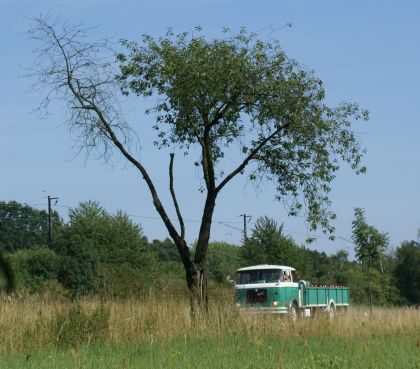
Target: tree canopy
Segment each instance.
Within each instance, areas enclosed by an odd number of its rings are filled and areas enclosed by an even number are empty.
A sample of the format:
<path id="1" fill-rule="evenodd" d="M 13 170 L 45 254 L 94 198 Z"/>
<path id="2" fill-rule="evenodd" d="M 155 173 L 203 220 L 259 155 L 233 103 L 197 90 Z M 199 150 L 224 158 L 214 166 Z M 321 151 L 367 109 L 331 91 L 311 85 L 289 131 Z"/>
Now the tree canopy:
<path id="1" fill-rule="evenodd" d="M 352 222 L 353 230 L 352 238 L 355 244 L 356 258 L 363 263 L 367 263 L 369 267 L 372 263 L 377 262 L 388 246 L 389 240 L 387 234 L 379 232 L 376 228 L 367 224 L 365 219 L 364 210 L 360 208 L 355 208 L 355 220 Z"/>
<path id="2" fill-rule="evenodd" d="M 186 152 L 193 145 L 201 146 L 201 157 L 197 158 L 196 165 L 201 165 L 207 189 L 219 192 L 235 174 L 243 174 L 246 166 L 249 179 L 257 181 L 265 179 L 272 180 L 276 185 L 278 199 L 291 198 L 290 215 L 296 215 L 307 202 L 306 216 L 313 229 L 320 224 L 324 230 L 333 231 L 329 221 L 335 216 L 328 209 L 329 201 L 327 195 L 330 189 L 328 185 L 335 176 L 340 160 L 347 162 L 359 173 L 365 170 L 360 164 L 363 151 L 356 136 L 351 129 L 352 122 L 360 118 L 367 119 L 367 112 L 359 109 L 356 104 L 343 103 L 336 107 L 326 106 L 323 83 L 309 70 L 288 57 L 276 41 L 263 42 L 254 34 L 241 30 L 239 34 L 219 39 L 208 40 L 199 34 L 200 28 L 194 36 L 188 32 L 175 35 L 169 30 L 165 37 L 156 39 L 146 34 L 140 43 L 125 40 L 121 42 L 128 52 L 118 54 L 121 72 L 119 77 L 126 95 L 131 92 L 143 97 L 156 96 L 160 102 L 147 112 L 157 114 L 155 128 L 158 132 L 156 143 L 158 147 L 177 145 Z M 226 154 L 236 150 L 243 156 L 236 167 L 228 169 L 222 160 Z"/>
<path id="3" fill-rule="evenodd" d="M 284 234 L 283 229 L 283 225 L 278 225 L 276 221 L 267 217 L 262 217 L 257 219 L 255 226 L 250 237 L 246 239 L 242 248 L 241 249 L 241 256 L 244 266 L 256 264 L 275 264 L 295 266 L 300 263 L 299 260 L 299 247 L 291 237 Z"/>
<path id="4" fill-rule="evenodd" d="M 138 271 L 136 278 L 141 282 L 139 275 L 143 273 L 143 278 L 154 269 L 154 257 L 147 252 L 147 240 L 143 235 L 141 227 L 130 220 L 126 214 L 119 212 L 115 215 L 111 215 L 96 202 L 89 201 L 80 204 L 77 208 L 69 210 L 69 222 L 58 236 L 53 246 L 58 254 L 64 257 L 59 275 L 59 279 L 63 285 L 78 294 L 88 293 L 101 288 L 105 288 L 104 284 L 118 285 L 118 280 L 129 278 L 123 274 L 133 276 L 133 270 Z M 117 269 L 124 269 L 124 273 L 117 273 Z"/>
<path id="5" fill-rule="evenodd" d="M 404 241 L 396 251 L 397 263 L 395 271 L 395 276 L 398 288 L 400 289 L 401 293 L 408 302 L 412 304 L 420 304 L 420 243 L 413 241 Z"/>
<path id="6" fill-rule="evenodd" d="M 28 205 L 22 204 L 15 201 L 6 202 L 0 201 L 0 252 L 13 252 L 22 249 L 31 248 L 47 244 L 48 240 L 48 215 L 46 211 L 36 209 Z M 56 227 L 61 225 L 62 222 L 57 212 L 53 211 L 52 216 L 53 223 Z"/>

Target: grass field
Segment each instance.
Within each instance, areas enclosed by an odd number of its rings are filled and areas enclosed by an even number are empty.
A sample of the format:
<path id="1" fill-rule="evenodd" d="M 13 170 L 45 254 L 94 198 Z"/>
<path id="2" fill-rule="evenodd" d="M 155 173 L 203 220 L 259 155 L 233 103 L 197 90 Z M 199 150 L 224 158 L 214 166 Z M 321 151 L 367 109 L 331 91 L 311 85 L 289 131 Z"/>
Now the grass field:
<path id="1" fill-rule="evenodd" d="M 320 368 L 324 369 L 357 368 L 401 368 L 420 369 L 420 351 L 418 337 L 400 334 L 392 336 L 377 336 L 368 338 L 352 337 L 314 337 L 303 340 L 296 337 L 284 339 L 276 337 L 267 337 L 263 339 L 253 340 L 248 338 L 227 336 L 219 340 L 213 338 L 201 339 L 179 339 L 166 341 L 112 346 L 95 344 L 95 345 L 30 353 L 16 353 L 3 356 L 0 363 L 0 368 L 31 368 L 35 369 L 46 368 L 90 368 L 94 369 L 129 368 L 183 368 L 258 369 L 300 368 L 305 369 Z"/>
<path id="2" fill-rule="evenodd" d="M 35 299 L 4 301 L 0 302 L 0 368 L 122 368 L 239 368 L 243 369 L 288 368 L 401 368 L 420 369 L 420 311 L 406 308 L 376 308 L 370 319 L 365 308 L 354 308 L 332 321 L 323 316 L 291 322 L 276 316 L 241 315 L 229 304 L 211 306 L 208 315 L 197 313 L 196 319 L 192 320 L 186 303 L 181 301 L 159 301 L 151 298 L 144 302 L 134 300 L 101 303 L 95 300 L 86 300 L 76 304 Z"/>

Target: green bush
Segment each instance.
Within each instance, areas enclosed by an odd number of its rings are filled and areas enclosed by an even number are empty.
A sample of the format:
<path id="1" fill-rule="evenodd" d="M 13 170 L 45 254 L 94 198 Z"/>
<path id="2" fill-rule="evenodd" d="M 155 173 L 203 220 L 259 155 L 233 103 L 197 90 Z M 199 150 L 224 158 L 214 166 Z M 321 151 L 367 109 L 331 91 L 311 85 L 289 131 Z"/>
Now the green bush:
<path id="1" fill-rule="evenodd" d="M 156 273 L 149 268 L 145 269 L 135 268 L 126 263 L 122 263 L 115 265 L 108 265 L 104 264 L 100 266 L 100 270 L 98 280 L 98 290 L 100 294 L 113 298 L 119 298 L 136 297 L 147 294 L 153 287 L 154 280 Z"/>
<path id="2" fill-rule="evenodd" d="M 8 256 L 10 262 L 15 273 L 16 282 L 18 289 L 26 290 L 33 294 L 41 291 L 48 282 L 56 282 L 61 262 L 61 257 L 52 250 L 45 247 L 41 247 L 36 249 L 21 250 Z"/>
<path id="3" fill-rule="evenodd" d="M 109 308 L 102 304 L 89 313 L 82 310 L 79 304 L 73 304 L 69 309 L 62 312 L 56 316 L 51 325 L 51 337 L 54 345 L 68 347 L 77 347 L 83 344 L 88 344 L 96 342 L 105 342 L 109 334 L 110 312 Z"/>
<path id="4" fill-rule="evenodd" d="M 74 247 L 72 250 L 72 255 L 64 255 L 62 258 L 62 263 L 59 270 L 58 279 L 71 293 L 74 296 L 89 294 L 97 291 L 96 277 L 96 272 L 99 262 L 99 257 L 96 250 L 91 248 L 89 241 L 74 242 Z"/>

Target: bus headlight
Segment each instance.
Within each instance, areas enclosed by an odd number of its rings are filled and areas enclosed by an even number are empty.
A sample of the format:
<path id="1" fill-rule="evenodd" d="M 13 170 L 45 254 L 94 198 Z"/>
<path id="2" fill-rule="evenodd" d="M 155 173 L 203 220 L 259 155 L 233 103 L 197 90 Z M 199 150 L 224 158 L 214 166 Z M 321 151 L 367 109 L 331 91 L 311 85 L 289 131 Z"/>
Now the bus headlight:
<path id="1" fill-rule="evenodd" d="M 273 301 L 272 306 L 274 307 L 278 307 L 279 306 L 279 302 L 277 301 Z"/>

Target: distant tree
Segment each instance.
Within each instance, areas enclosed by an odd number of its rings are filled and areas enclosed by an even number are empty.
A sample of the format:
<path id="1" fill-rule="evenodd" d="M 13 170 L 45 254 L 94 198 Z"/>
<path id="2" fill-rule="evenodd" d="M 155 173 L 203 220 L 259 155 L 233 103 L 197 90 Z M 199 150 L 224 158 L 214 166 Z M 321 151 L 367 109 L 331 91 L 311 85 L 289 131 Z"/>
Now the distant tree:
<path id="1" fill-rule="evenodd" d="M 48 215 L 46 211 L 36 209 L 28 205 L 22 204 L 14 201 L 8 202 L 0 202 L 0 252 L 9 253 L 22 249 L 34 248 L 48 244 Z M 62 226 L 62 221 L 55 210 L 52 215 L 53 219 L 53 224 L 57 227 Z"/>
<path id="2" fill-rule="evenodd" d="M 239 265 L 239 247 L 235 245 L 223 242 L 210 242 L 209 245 L 207 260 L 208 273 L 210 278 L 219 283 L 225 282 L 228 275 L 232 277 Z"/>
<path id="3" fill-rule="evenodd" d="M 358 304 L 364 304 L 369 305 L 369 291 L 366 290 L 366 276 L 361 269 L 359 265 L 352 265 L 346 267 L 343 271 L 339 272 L 337 276 L 336 282 L 348 286 L 350 290 L 351 303 Z"/>
<path id="4" fill-rule="evenodd" d="M 66 288 L 70 290 L 73 296 L 82 295 L 93 293 L 98 291 L 98 285 L 97 281 L 98 273 L 97 273 L 100 262 L 100 260 L 96 246 L 95 241 L 78 234 L 73 234 L 66 228 L 61 237 L 55 244 L 62 247 L 60 254 L 62 257 L 58 275 L 59 282 Z"/>
<path id="5" fill-rule="evenodd" d="M 158 262 L 177 262 L 181 263 L 181 259 L 179 254 L 172 240 L 168 238 L 166 238 L 162 241 L 156 239 L 149 243 L 149 251 L 156 255 Z"/>
<path id="6" fill-rule="evenodd" d="M 367 113 L 354 104 L 342 103 L 336 107 L 327 107 L 322 82 L 309 70 L 288 57 L 276 41 L 259 41 L 255 35 L 242 30 L 236 35 L 210 40 L 200 35 L 200 29 L 176 35 L 169 31 L 165 37 L 156 39 L 149 35 L 144 36 L 140 43 L 123 41 L 122 46 L 127 50 L 117 55 L 119 72 L 113 69 L 114 63 L 102 60 L 104 44 L 86 42 L 86 32 L 76 27 L 51 23 L 48 18 L 35 18 L 30 34 L 39 44 L 34 74 L 41 86 L 49 89 L 42 104 L 47 105 L 52 97 L 61 98 L 69 109 L 69 124 L 71 131 L 77 133 L 79 145 L 88 151 L 95 150 L 103 158 L 108 159 L 115 148 L 136 169 L 145 181 L 152 197 L 152 201 L 179 253 L 186 272 L 186 280 L 192 299 L 202 306 L 207 307 L 206 259 L 214 210 L 219 193 L 237 176 L 245 174 L 255 181 L 272 180 L 277 190 L 277 199 L 290 199 L 290 215 L 304 214 L 312 229 L 320 225 L 325 232 L 334 232 L 330 222 L 335 216 L 329 207 L 329 184 L 334 178 L 340 162 L 348 163 L 357 174 L 365 170 L 360 164 L 363 152 L 351 127 L 354 120 L 367 119 Z M 169 190 L 179 223 L 178 229 L 170 218 L 148 169 L 130 147 L 135 129 L 122 118 L 116 95 L 120 92 L 152 99 L 156 104 L 148 111 L 157 118 L 153 125 L 157 132 L 156 144 L 158 148 L 176 148 L 183 153 L 199 154 L 194 163 L 200 169 L 204 185 L 200 189 L 205 195 L 196 251 L 193 256 L 185 238 L 185 225 L 174 188 L 174 152 L 169 155 Z M 230 169 L 223 158 L 228 155 L 239 159 Z M 236 156 L 230 155 L 234 150 L 238 150 Z"/>
<path id="7" fill-rule="evenodd" d="M 348 262 L 348 252 L 345 250 L 340 250 L 336 253 L 329 256 L 329 265 L 331 278 L 335 279 L 338 273 L 340 273 Z"/>
<path id="8" fill-rule="evenodd" d="M 253 229 L 250 237 L 246 239 L 244 244 L 240 249 L 241 262 L 245 265 L 268 264 L 295 265 L 299 258 L 299 247 L 290 236 L 285 235 L 283 232 L 283 225 L 278 225 L 276 221 L 267 217 L 261 217 L 257 219 L 254 229 Z"/>
<path id="9" fill-rule="evenodd" d="M 316 280 L 325 281 L 331 281 L 332 277 L 331 258 L 327 255 L 325 251 L 320 252 L 316 250 L 308 250 L 312 264 L 313 276 Z"/>
<path id="10" fill-rule="evenodd" d="M 369 272 L 370 284 L 369 289 L 366 283 L 366 272 L 363 271 L 360 265 L 355 262 L 348 262 L 343 265 L 343 269 L 335 275 L 335 282 L 348 286 L 350 290 L 351 303 L 358 304 L 369 305 L 371 300 L 371 293 L 375 305 L 383 306 L 400 305 L 401 303 L 399 292 L 395 285 L 393 277 L 391 273 L 381 273 L 377 268 L 371 268 Z"/>
<path id="11" fill-rule="evenodd" d="M 376 228 L 367 224 L 365 219 L 364 210 L 360 208 L 355 208 L 355 218 L 352 224 L 352 239 L 355 245 L 356 258 L 367 267 L 367 279 L 370 301 L 369 303 L 370 307 L 370 314 L 372 314 L 372 306 L 373 302 L 370 270 L 372 263 L 379 262 L 381 257 L 388 246 L 389 240 L 387 234 L 379 232 Z"/>
<path id="12" fill-rule="evenodd" d="M 178 297 L 179 293 L 185 294 L 185 271 L 178 251 L 175 245 L 171 239 L 167 238 L 162 241 L 156 239 L 149 243 L 148 248 L 149 252 L 157 259 L 157 265 L 158 275 L 156 281 L 156 286 L 158 290 L 165 291 L 170 295 Z"/>
<path id="13" fill-rule="evenodd" d="M 420 243 L 413 241 L 405 241 L 397 248 L 396 253 L 397 262 L 394 274 L 395 276 L 397 286 L 399 289 L 402 296 L 410 303 L 420 305 Z"/>
<path id="14" fill-rule="evenodd" d="M 115 271 L 123 265 L 125 269 L 142 270 L 146 277 L 154 269 L 154 257 L 147 250 L 147 240 L 143 235 L 141 227 L 130 220 L 126 214 L 119 212 L 115 215 L 111 215 L 95 202 L 88 201 L 80 204 L 77 208 L 70 210 L 69 215 L 70 220 L 53 245 L 57 253 L 64 257 L 59 276 L 61 282 L 75 293 L 88 293 L 93 292 L 100 288 L 105 288 L 107 278 L 111 278 L 108 274 L 114 277 L 119 274 Z M 115 290 L 117 282 L 112 280 L 113 288 Z"/>
<path id="15" fill-rule="evenodd" d="M 19 250 L 36 248 L 47 244 L 48 240 L 48 216 L 46 211 L 36 209 L 30 206 L 13 201 L 8 202 L 0 201 L 0 269 L 6 280 L 6 288 L 9 292 L 14 288 L 15 280 L 13 271 L 4 254 L 9 253 L 13 253 Z M 56 228 L 61 228 L 62 222 L 57 212 L 53 212 L 52 217 L 53 223 Z"/>
<path id="16" fill-rule="evenodd" d="M 240 262 L 243 266 L 255 264 L 280 264 L 292 266 L 301 273 L 302 278 L 323 281 L 331 281 L 334 276 L 334 269 L 333 271 L 334 260 L 324 252 L 320 252 L 316 250 L 311 250 L 303 246 L 297 244 L 291 236 L 283 234 L 283 225 L 278 225 L 276 221 L 267 217 L 261 217 L 257 221 L 251 235 L 240 249 Z"/>
<path id="17" fill-rule="evenodd" d="M 52 250 L 46 247 L 39 247 L 41 248 L 29 249 L 22 249 L 12 254 L 8 255 L 8 259 L 11 263 L 16 275 L 16 281 L 17 287 L 21 287 L 30 292 L 38 292 L 44 282 L 57 282 L 58 280 L 59 266 L 61 265 L 62 261 L 61 257 Z"/>

